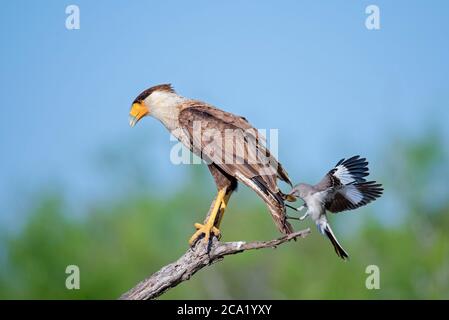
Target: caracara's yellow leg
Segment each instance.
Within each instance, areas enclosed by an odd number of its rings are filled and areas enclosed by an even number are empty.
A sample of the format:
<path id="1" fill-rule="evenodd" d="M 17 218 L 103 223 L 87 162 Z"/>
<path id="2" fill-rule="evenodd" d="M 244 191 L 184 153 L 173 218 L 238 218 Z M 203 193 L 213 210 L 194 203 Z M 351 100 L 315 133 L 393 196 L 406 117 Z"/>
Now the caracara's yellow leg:
<path id="1" fill-rule="evenodd" d="M 204 234 L 204 240 L 207 244 L 209 240 L 211 231 L 217 238 L 220 233 L 219 229 L 215 225 L 215 221 L 219 212 L 221 206 L 226 192 L 226 188 L 219 190 L 218 194 L 215 201 L 214 206 L 207 221 L 204 225 L 202 224 L 196 223 L 195 226 L 198 230 L 193 234 L 189 241 L 189 245 L 193 245 L 201 234 Z"/>
<path id="2" fill-rule="evenodd" d="M 224 215 L 225 210 L 227 206 L 227 204 L 232 193 L 233 192 L 228 192 L 224 197 L 221 205 L 219 214 L 218 221 L 216 224 L 217 228 L 219 228 Z"/>

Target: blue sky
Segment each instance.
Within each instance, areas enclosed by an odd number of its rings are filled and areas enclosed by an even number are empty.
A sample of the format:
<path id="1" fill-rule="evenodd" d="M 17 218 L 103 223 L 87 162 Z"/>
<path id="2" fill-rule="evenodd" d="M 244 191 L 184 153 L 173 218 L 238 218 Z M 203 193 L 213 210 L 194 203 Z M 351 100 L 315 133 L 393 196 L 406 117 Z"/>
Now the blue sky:
<path id="1" fill-rule="evenodd" d="M 131 102 L 140 91 L 155 84 L 170 82 L 184 96 L 197 98 L 246 117 L 258 128 L 279 128 L 280 159 L 295 181 L 304 178 L 318 180 L 330 166 L 342 157 L 360 153 L 371 159 L 373 173 L 382 174 L 382 159 L 389 142 L 400 137 L 416 139 L 429 130 L 437 129 L 447 144 L 449 132 L 445 123 L 449 117 L 449 26 L 447 1 L 340 1 L 13 1 L 3 2 L 0 14 L 1 63 L 0 84 L 0 162 L 0 222 L 26 206 L 37 192 L 53 187 L 62 188 L 75 199 L 87 202 L 117 193 L 127 187 L 113 184 L 120 173 L 108 171 L 98 159 L 103 151 L 111 149 L 125 162 L 148 161 L 148 175 L 158 184 L 167 185 L 186 175 L 188 167 L 174 167 L 169 160 L 170 141 L 165 129 L 153 119 L 146 119 L 133 129 L 128 128 L 128 111 Z M 373 32 L 365 28 L 365 7 L 370 4 L 379 5 L 381 17 L 381 29 Z M 81 15 L 81 29 L 69 31 L 65 27 L 65 7 L 71 4 L 79 5 Z"/>

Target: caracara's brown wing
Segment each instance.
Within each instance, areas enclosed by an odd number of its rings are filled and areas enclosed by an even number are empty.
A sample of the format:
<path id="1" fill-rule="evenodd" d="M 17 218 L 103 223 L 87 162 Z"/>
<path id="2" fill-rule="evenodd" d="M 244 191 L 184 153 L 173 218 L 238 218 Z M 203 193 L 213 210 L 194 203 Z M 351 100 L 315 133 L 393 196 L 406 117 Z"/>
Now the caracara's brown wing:
<path id="1" fill-rule="evenodd" d="M 254 175 L 261 175 L 261 169 L 266 170 L 266 175 L 273 176 L 292 185 L 287 173 L 279 162 L 274 158 L 266 147 L 265 142 L 265 137 L 261 136 L 257 130 L 243 117 L 232 114 L 213 107 L 198 101 L 189 101 L 180 113 L 179 118 L 180 125 L 193 133 L 193 126 L 195 121 L 201 123 L 201 132 L 208 131 L 217 130 L 220 134 L 222 141 L 213 140 L 208 136 L 203 136 L 200 145 L 204 143 L 208 150 L 217 152 L 222 154 L 214 153 L 214 162 L 224 162 L 229 163 L 230 157 L 235 159 L 234 163 L 256 164 L 253 167 L 257 169 Z M 233 154 L 224 151 L 231 151 L 226 148 L 226 144 L 234 146 Z M 234 135 L 227 135 L 222 133 L 229 129 Z M 272 187 L 277 187 L 276 182 L 274 178 Z M 212 156 L 209 151 L 206 156 Z M 244 144 L 238 143 L 243 141 Z"/>
<path id="2" fill-rule="evenodd" d="M 228 174 L 234 177 L 256 191 L 268 205 L 278 227 L 283 233 L 292 233 L 292 228 L 285 219 L 285 208 L 282 194 L 277 185 L 277 178 L 290 183 L 287 173 L 265 147 L 263 139 L 258 134 L 257 130 L 248 123 L 245 118 L 228 113 L 198 101 L 190 101 L 183 106 L 178 119 L 180 126 L 190 137 L 190 149 L 207 162 L 215 164 Z"/>

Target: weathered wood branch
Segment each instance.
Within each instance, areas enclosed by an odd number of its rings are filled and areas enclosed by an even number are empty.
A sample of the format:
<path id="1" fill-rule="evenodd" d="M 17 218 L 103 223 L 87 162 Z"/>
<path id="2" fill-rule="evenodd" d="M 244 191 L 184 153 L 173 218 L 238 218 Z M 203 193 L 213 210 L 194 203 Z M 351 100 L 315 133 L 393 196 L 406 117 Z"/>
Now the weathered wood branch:
<path id="1" fill-rule="evenodd" d="M 249 250 L 268 248 L 274 248 L 293 239 L 303 238 L 310 233 L 310 229 L 305 229 L 274 240 L 267 241 L 245 242 L 241 241 L 237 242 L 221 242 L 214 238 L 211 242 L 209 250 L 203 241 L 199 241 L 193 248 L 189 248 L 185 254 L 176 261 L 165 266 L 155 273 L 138 284 L 120 297 L 123 300 L 146 300 L 156 298 L 168 290 L 189 279 L 198 271 L 205 267 L 221 260 L 227 255 L 236 254 Z"/>

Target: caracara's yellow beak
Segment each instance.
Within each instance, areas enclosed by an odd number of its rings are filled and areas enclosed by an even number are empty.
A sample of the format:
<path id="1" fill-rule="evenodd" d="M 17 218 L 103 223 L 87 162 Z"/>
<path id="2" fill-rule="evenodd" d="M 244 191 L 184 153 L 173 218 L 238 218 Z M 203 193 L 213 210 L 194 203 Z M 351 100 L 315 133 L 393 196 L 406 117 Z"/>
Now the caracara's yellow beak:
<path id="1" fill-rule="evenodd" d="M 138 102 L 134 103 L 133 104 L 130 111 L 129 123 L 132 128 L 138 121 L 149 113 L 149 110 L 147 106 L 143 103 L 136 103 Z"/>

